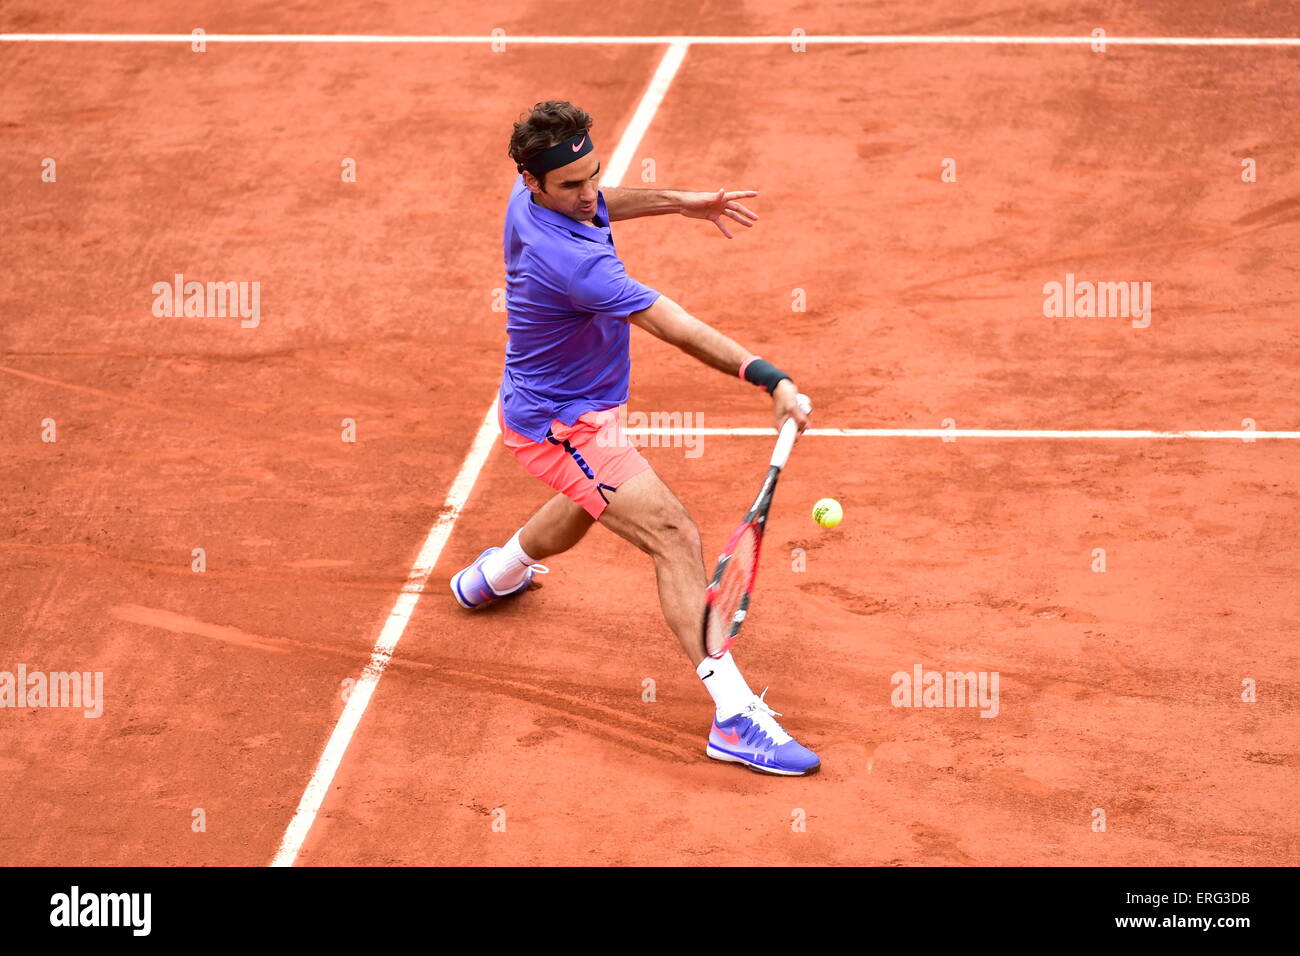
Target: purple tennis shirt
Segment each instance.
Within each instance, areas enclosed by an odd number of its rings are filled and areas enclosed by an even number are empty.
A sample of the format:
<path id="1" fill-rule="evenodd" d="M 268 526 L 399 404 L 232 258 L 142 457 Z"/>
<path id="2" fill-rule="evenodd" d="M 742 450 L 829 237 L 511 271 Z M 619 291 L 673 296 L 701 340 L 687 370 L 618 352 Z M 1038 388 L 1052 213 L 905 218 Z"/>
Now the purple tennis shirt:
<path id="1" fill-rule="evenodd" d="M 510 195 L 504 229 L 508 345 L 499 396 L 506 426 L 538 443 L 544 441 L 553 418 L 571 426 L 586 412 L 615 407 L 628 401 L 630 376 L 630 327 L 626 316 L 650 306 L 661 294 L 629 277 L 614 247 L 604 195 L 599 192 L 593 228 L 534 202 L 521 173 Z"/>

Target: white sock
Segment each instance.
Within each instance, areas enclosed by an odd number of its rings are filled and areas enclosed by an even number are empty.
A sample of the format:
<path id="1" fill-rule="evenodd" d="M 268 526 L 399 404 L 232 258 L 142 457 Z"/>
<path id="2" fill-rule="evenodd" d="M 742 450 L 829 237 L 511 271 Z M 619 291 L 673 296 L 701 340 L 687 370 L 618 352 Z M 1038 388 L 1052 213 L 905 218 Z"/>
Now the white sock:
<path id="1" fill-rule="evenodd" d="M 724 720 L 733 716 L 746 708 L 755 696 L 740 672 L 731 654 L 728 652 L 718 659 L 706 656 L 697 668 L 696 672 L 713 698 L 718 719 Z"/>
<path id="2" fill-rule="evenodd" d="M 488 557 L 483 564 L 483 570 L 489 585 L 496 592 L 503 593 L 519 587 L 526 580 L 528 568 L 537 562 L 525 552 L 520 545 L 520 533 L 518 530 L 501 549 Z"/>

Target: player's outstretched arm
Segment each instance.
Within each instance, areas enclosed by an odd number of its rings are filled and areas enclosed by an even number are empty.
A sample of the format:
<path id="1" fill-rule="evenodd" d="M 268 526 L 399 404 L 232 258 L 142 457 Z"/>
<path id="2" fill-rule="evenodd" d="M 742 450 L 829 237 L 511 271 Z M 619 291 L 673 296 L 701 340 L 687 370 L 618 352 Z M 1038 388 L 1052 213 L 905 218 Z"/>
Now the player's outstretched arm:
<path id="1" fill-rule="evenodd" d="M 716 193 L 629 187 L 610 187 L 602 189 L 611 222 L 646 216 L 673 214 L 712 221 L 727 238 L 733 238 L 723 220 L 729 218 L 747 227 L 752 227 L 758 216 L 737 200 L 757 196 L 755 190 L 742 190 L 728 191 L 720 188 Z"/>
<path id="2" fill-rule="evenodd" d="M 658 338 L 673 345 L 707 365 L 732 376 L 738 376 L 743 365 L 754 355 L 735 341 L 692 315 L 667 296 L 661 294 L 648 308 L 630 314 L 627 320 Z M 796 399 L 799 390 L 787 375 L 772 388 L 774 418 L 778 428 L 786 417 L 794 416 L 801 432 L 807 427 L 808 417 L 798 406 Z"/>

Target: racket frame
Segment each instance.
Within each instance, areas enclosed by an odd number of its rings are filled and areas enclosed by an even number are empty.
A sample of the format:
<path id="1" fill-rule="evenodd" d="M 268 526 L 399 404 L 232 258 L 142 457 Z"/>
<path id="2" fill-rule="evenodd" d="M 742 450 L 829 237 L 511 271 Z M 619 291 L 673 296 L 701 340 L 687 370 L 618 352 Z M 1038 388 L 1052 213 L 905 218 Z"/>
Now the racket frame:
<path id="1" fill-rule="evenodd" d="M 797 436 L 797 425 L 791 417 L 784 422 L 774 449 L 767 474 L 759 492 L 741 524 L 734 530 L 716 564 L 714 573 L 707 587 L 702 627 L 702 636 L 707 657 L 720 659 L 736 641 L 746 616 L 757 575 L 766 522 L 779 476 L 787 461 Z M 720 649 L 710 652 L 708 646 L 710 620 L 714 605 L 720 594 L 721 584 L 737 544 L 741 537 L 751 526 L 754 530 L 755 538 L 753 566 L 743 595 L 727 627 L 728 633 Z"/>

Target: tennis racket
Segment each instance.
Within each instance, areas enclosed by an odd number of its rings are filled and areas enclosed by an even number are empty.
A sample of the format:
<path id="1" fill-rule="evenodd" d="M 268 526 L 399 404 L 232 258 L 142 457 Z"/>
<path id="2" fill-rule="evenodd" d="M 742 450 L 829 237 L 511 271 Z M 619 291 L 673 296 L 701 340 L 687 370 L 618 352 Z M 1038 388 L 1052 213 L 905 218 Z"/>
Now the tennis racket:
<path id="1" fill-rule="evenodd" d="M 736 640 L 746 617 L 755 583 L 764 528 L 779 476 L 787 461 L 798 434 L 796 421 L 792 417 L 783 422 L 770 462 L 768 472 L 757 497 L 742 522 L 731 535 L 723 552 L 719 558 L 712 578 L 707 588 L 703 627 L 704 642 L 707 655 L 715 659 L 722 657 Z M 798 394 L 797 402 L 805 415 L 811 413 L 811 405 L 806 395 Z"/>

